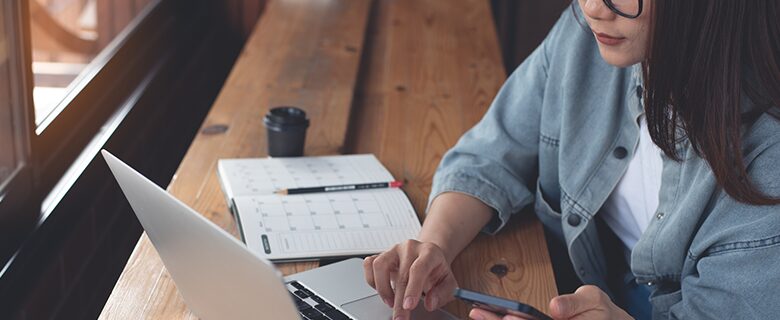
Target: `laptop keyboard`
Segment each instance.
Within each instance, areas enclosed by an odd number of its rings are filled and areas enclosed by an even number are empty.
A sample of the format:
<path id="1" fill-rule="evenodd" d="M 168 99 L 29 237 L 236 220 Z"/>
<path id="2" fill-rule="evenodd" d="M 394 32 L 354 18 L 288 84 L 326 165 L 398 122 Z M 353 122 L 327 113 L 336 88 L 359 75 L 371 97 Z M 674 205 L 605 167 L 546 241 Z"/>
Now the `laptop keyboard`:
<path id="1" fill-rule="evenodd" d="M 296 280 L 288 283 L 287 287 L 300 313 L 301 319 L 308 320 L 352 320 L 350 317 L 338 310 L 298 282 Z"/>

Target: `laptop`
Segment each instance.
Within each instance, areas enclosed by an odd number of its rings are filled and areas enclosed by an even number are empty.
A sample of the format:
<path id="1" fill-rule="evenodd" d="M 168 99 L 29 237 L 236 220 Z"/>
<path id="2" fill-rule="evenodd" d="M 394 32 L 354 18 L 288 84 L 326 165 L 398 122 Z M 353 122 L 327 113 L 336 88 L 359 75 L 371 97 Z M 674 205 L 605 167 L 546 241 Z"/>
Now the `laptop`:
<path id="1" fill-rule="evenodd" d="M 269 261 L 249 251 L 243 243 L 199 214 L 111 154 L 103 149 L 102 154 L 117 181 L 175 283 L 184 300 L 193 313 L 203 319 L 286 319 L 317 320 L 368 319 L 392 319 L 392 310 L 382 302 L 376 291 L 365 283 L 361 259 L 353 258 L 283 278 Z M 444 311 L 427 312 L 420 303 L 412 313 L 412 319 L 457 319 Z"/>

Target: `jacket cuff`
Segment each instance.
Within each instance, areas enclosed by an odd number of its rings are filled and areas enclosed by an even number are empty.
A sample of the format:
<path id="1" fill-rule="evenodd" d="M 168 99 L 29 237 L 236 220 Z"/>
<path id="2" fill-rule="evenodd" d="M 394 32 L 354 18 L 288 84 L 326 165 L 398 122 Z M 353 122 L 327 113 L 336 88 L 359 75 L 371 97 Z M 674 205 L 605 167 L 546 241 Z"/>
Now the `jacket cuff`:
<path id="1" fill-rule="evenodd" d="M 489 223 L 482 229 L 482 232 L 493 235 L 506 225 L 512 212 L 514 212 L 508 197 L 503 191 L 488 181 L 467 174 L 456 172 L 458 173 L 438 173 L 434 178 L 433 186 L 428 201 L 425 212 L 427 214 L 433 200 L 439 195 L 446 192 L 455 192 L 465 194 L 476 198 L 493 209 L 494 213 L 493 217 Z"/>

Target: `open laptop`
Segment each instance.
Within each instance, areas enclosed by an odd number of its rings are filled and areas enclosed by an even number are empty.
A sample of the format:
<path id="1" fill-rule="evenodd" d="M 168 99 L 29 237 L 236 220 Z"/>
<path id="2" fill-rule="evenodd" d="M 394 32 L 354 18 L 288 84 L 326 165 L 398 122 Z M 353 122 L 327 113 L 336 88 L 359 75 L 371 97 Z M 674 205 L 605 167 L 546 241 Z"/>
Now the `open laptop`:
<path id="1" fill-rule="evenodd" d="M 392 319 L 392 310 L 383 303 L 375 290 L 365 283 L 361 259 L 350 259 L 283 278 L 270 262 L 252 253 L 238 240 L 175 198 L 104 149 L 102 154 L 139 220 L 160 256 L 186 303 L 195 314 L 204 319 L 295 319 L 328 320 L 357 319 Z M 412 314 L 412 319 L 456 319 L 444 311 L 426 312 L 421 303 Z"/>

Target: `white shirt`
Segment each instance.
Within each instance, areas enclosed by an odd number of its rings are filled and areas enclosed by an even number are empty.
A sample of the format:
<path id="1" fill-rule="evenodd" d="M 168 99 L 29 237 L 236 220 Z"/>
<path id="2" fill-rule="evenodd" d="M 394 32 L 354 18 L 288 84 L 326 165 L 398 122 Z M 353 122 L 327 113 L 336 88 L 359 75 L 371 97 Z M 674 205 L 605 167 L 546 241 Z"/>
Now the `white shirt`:
<path id="1" fill-rule="evenodd" d="M 612 193 L 606 201 L 602 209 L 602 213 L 607 224 L 622 241 L 629 250 L 633 248 L 655 214 L 658 207 L 662 170 L 661 150 L 652 142 L 644 115 L 640 121 L 640 135 L 638 145 L 625 173 Z"/>

